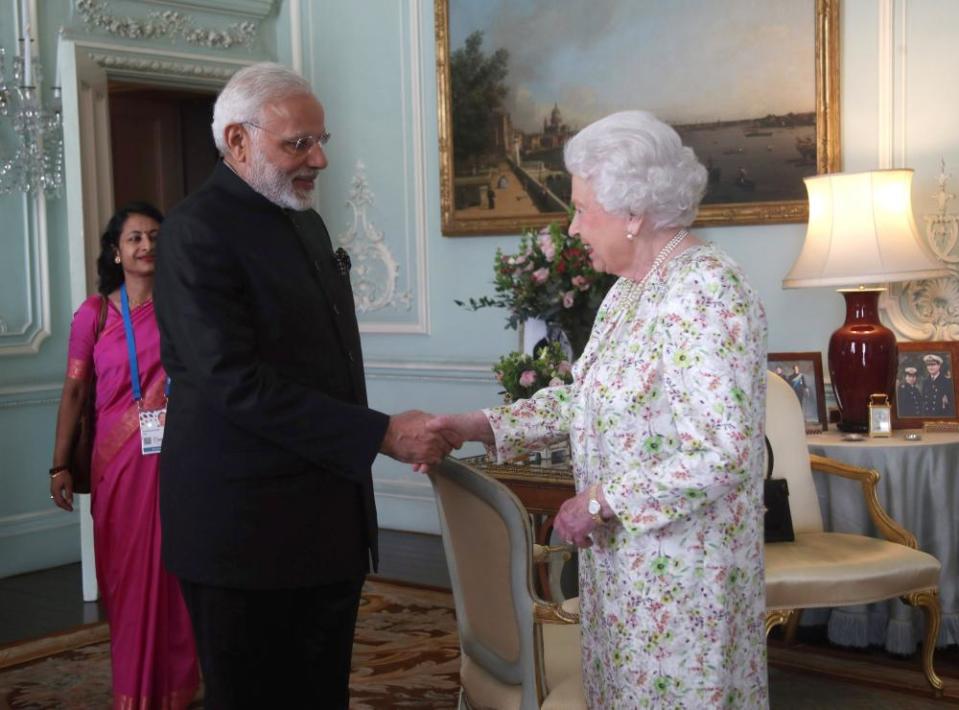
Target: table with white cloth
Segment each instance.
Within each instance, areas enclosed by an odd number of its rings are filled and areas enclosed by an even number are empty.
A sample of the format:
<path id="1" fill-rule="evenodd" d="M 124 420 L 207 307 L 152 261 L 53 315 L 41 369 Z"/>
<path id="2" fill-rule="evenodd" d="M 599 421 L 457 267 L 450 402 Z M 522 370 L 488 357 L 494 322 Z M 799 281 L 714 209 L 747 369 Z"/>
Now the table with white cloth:
<path id="1" fill-rule="evenodd" d="M 890 438 L 868 438 L 857 442 L 843 441 L 841 432 L 832 431 L 807 436 L 810 453 L 829 457 L 853 465 L 879 471 L 877 491 L 880 502 L 891 517 L 915 535 L 919 549 L 935 556 L 941 562 L 940 595 L 942 619 L 937 646 L 959 644 L 959 433 L 920 432 L 921 440 L 911 441 L 904 438 L 907 431 L 896 430 Z M 829 641 L 846 646 L 882 645 L 891 653 L 912 654 L 923 637 L 922 613 L 895 599 L 875 604 L 804 611 L 802 624 L 827 623 Z M 869 518 L 860 484 L 814 471 L 814 477 L 826 531 L 879 535 Z"/>

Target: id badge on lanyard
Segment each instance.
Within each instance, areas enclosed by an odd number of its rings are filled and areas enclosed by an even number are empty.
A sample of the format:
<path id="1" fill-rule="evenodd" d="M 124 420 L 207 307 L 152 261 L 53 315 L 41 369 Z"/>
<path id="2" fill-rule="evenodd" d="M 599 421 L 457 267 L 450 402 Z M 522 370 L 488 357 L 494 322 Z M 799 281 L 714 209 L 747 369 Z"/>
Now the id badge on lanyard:
<path id="1" fill-rule="evenodd" d="M 137 355 L 127 292 L 125 284 L 120 287 L 121 295 L 121 310 L 123 318 L 130 365 L 131 381 L 133 396 L 138 408 L 138 415 L 141 444 L 141 451 L 143 455 L 157 454 L 161 451 L 166 417 L 166 398 L 162 407 L 154 409 L 147 409 L 143 405 L 138 366 Z M 169 397 L 170 381 L 168 376 L 165 386 L 165 398 Z"/>
<path id="2" fill-rule="evenodd" d="M 141 451 L 143 455 L 158 454 L 161 450 L 164 431 L 166 412 L 166 406 L 159 409 L 150 410 L 144 409 L 139 409 L 139 422 L 141 438 Z"/>

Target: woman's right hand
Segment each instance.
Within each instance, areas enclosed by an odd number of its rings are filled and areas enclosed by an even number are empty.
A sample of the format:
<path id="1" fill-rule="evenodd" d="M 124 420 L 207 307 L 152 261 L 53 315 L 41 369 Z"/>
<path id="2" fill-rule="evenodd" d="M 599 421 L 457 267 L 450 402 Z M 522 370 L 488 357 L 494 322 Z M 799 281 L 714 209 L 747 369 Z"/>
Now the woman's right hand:
<path id="1" fill-rule="evenodd" d="M 51 477 L 50 484 L 50 490 L 51 498 L 58 507 L 69 512 L 73 512 L 73 483 L 72 476 L 69 471 L 64 470 Z"/>
<path id="2" fill-rule="evenodd" d="M 495 441 L 492 429 L 486 416 L 481 409 L 469 412 L 456 414 L 437 415 L 425 423 L 427 431 L 439 434 L 449 441 L 456 441 L 460 443 L 467 441 L 478 441 L 488 445 Z M 426 473 L 430 467 L 425 464 L 414 464 L 413 470 L 422 473 Z"/>

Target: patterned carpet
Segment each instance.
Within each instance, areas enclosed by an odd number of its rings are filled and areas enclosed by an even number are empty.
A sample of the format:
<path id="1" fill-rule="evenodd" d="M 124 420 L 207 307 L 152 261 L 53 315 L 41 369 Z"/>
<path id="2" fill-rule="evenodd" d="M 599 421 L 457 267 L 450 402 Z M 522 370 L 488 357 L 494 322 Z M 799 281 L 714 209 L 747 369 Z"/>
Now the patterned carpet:
<path id="1" fill-rule="evenodd" d="M 458 695 L 459 649 L 451 594 L 418 588 L 369 581 L 365 584 L 356 632 L 351 680 L 351 709 L 359 710 L 416 708 L 426 710 L 455 708 Z M 0 710 L 72 710 L 109 708 L 111 704 L 109 653 L 106 624 L 97 624 L 75 631 L 0 649 Z M 202 709 L 202 699 L 190 706 Z"/>
<path id="2" fill-rule="evenodd" d="M 351 680 L 353 710 L 405 709 L 444 710 L 457 707 L 459 650 L 451 595 L 447 593 L 371 580 L 365 586 L 358 622 Z M 833 708 L 873 710 L 934 710 L 959 704 L 959 679 L 948 661 L 945 665 L 946 696 L 940 699 L 930 698 L 924 679 L 913 664 L 855 658 L 855 654 L 823 654 L 804 646 L 785 648 L 774 646 L 770 654 L 770 689 L 772 710 Z M 0 710 L 70 710 L 110 708 L 109 654 L 106 625 L 99 624 L 25 643 L 0 648 Z M 198 698 L 191 707 L 196 710 L 204 707 Z"/>

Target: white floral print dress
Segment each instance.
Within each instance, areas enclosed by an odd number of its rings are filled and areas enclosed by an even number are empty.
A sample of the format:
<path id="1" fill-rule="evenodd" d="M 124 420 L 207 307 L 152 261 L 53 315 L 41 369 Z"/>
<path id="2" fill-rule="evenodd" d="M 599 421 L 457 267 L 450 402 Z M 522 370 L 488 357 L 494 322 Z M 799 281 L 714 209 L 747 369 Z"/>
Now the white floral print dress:
<path id="1" fill-rule="evenodd" d="M 719 249 L 709 244 L 690 247 L 649 278 L 637 301 L 628 298 L 636 283 L 619 279 L 600 307 L 589 343 L 574 367 L 573 385 L 543 389 L 531 398 L 485 412 L 494 430 L 496 454 L 501 462 L 569 436 L 577 491 L 599 482 L 618 519 L 593 533 L 594 546 L 580 551 L 580 583 L 584 678 L 589 707 L 603 710 L 641 708 L 767 708 L 762 492 L 766 374 L 766 320 L 761 302 L 736 265 Z"/>

